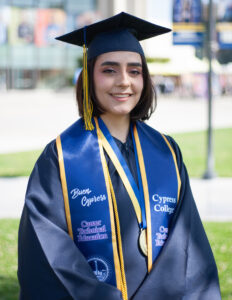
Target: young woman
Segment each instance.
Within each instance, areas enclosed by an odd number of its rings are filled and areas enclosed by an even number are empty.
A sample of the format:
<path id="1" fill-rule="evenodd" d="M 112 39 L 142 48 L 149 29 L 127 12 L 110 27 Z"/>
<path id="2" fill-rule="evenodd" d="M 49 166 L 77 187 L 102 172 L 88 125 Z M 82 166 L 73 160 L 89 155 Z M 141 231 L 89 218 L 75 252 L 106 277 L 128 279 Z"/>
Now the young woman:
<path id="1" fill-rule="evenodd" d="M 47 146 L 36 163 L 28 184 L 27 194 L 19 231 L 19 263 L 18 276 L 21 289 L 19 299 L 74 299 L 79 300 L 102 299 L 110 300 L 129 299 L 140 300 L 145 299 L 167 300 L 220 299 L 217 270 L 213 256 L 193 199 L 186 170 L 178 147 L 173 139 L 158 132 L 146 125 L 143 121 L 149 118 L 154 109 L 154 91 L 147 67 L 143 51 L 138 41 L 170 31 L 169 30 L 127 14 L 123 13 L 76 31 L 58 38 L 63 41 L 88 47 L 88 57 L 85 52 L 83 71 L 77 83 L 77 101 L 81 118 Z"/>

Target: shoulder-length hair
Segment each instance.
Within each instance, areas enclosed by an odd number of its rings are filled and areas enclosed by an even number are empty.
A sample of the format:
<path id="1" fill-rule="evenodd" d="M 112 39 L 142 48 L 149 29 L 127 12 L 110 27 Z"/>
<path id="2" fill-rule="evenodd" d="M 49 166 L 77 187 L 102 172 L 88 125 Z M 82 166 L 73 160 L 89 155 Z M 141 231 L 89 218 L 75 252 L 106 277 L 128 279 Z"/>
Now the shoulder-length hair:
<path id="1" fill-rule="evenodd" d="M 144 120 L 149 119 L 151 115 L 154 111 L 156 107 L 157 100 L 156 95 L 154 84 L 153 84 L 149 73 L 147 64 L 145 58 L 141 55 L 142 61 L 142 68 L 144 87 L 139 101 L 135 107 L 130 114 L 131 121 Z M 95 63 L 97 58 L 89 59 L 87 66 L 88 70 L 89 95 L 89 96 L 93 104 L 93 116 L 97 117 L 104 113 L 105 111 L 100 105 L 95 93 L 94 86 L 94 80 L 93 76 Z M 82 72 L 81 72 L 78 79 L 76 86 L 76 100 L 78 105 L 79 115 L 83 118 L 83 87 Z"/>

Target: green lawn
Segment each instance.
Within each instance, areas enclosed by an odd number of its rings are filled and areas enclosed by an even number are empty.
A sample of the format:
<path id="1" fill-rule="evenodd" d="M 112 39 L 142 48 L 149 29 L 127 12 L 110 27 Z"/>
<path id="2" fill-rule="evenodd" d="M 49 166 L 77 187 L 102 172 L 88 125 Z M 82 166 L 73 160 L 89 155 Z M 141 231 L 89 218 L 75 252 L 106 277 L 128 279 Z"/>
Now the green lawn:
<path id="1" fill-rule="evenodd" d="M 19 220 L 15 219 L 0 219 L 0 300 L 14 300 L 18 299 L 18 283 L 16 274 L 17 270 L 17 235 Z"/>
<path id="2" fill-rule="evenodd" d="M 0 219 L 0 300 L 14 300 L 18 299 L 18 286 L 16 274 L 17 266 L 17 233 L 19 221 L 14 219 Z M 220 281 L 223 300 L 232 300 L 232 245 L 231 241 L 232 231 L 232 222 L 228 223 L 220 223 L 206 222 L 204 225 L 213 250 L 218 267 Z"/>
<path id="3" fill-rule="evenodd" d="M 202 177 L 203 174 L 206 168 L 206 132 L 192 132 L 188 133 L 174 134 L 172 135 L 178 143 L 180 147 L 189 173 L 191 177 Z M 214 131 L 214 140 L 215 166 L 217 175 L 221 177 L 232 177 L 232 128 L 228 128 L 226 129 L 218 129 Z M 0 176 L 10 177 L 11 176 L 27 176 L 31 173 L 33 166 L 41 152 L 41 149 L 36 151 L 32 151 L 6 154 L 0 154 Z"/>
<path id="4" fill-rule="evenodd" d="M 196 132 L 176 134 L 172 135 L 180 146 L 185 164 L 186 164 L 190 177 L 202 177 L 206 169 L 207 137 L 207 133 L 202 131 L 200 132 Z M 220 129 L 214 130 L 214 146 L 215 168 L 217 175 L 221 177 L 232 177 L 232 128 L 227 128 L 225 129 Z"/>
<path id="5" fill-rule="evenodd" d="M 215 223 L 212 222 L 208 223 L 204 223 L 204 226 L 214 253 L 215 258 L 217 263 L 220 281 L 222 295 L 222 299 L 228 300 L 232 300 L 232 222 L 228 223 L 224 222 L 220 223 Z"/>
<path id="6" fill-rule="evenodd" d="M 0 176 L 2 177 L 27 176 L 31 173 L 33 167 L 41 152 L 41 150 L 37 150 L 35 151 L 19 152 L 15 153 L 5 154 L 0 154 Z"/>

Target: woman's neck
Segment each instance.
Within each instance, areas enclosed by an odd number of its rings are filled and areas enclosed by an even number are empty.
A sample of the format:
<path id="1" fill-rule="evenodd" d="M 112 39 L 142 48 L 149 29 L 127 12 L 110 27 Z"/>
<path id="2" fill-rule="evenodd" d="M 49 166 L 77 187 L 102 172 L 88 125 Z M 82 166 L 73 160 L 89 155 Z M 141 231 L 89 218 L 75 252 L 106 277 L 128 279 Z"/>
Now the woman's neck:
<path id="1" fill-rule="evenodd" d="M 106 114 L 102 114 L 104 115 L 101 115 L 102 120 L 103 120 L 112 136 L 118 139 L 122 142 L 125 143 L 128 135 L 130 123 L 130 116 L 128 115 L 122 116 Z"/>

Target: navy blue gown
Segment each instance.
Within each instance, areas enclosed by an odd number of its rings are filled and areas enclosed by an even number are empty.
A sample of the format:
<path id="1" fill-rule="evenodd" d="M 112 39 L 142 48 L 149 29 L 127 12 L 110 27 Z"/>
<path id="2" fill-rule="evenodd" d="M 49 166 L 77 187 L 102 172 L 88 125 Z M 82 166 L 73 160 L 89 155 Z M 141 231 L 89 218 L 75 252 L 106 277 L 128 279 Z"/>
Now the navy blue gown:
<path id="1" fill-rule="evenodd" d="M 111 300 L 122 300 L 121 292 L 115 287 L 97 280 L 85 258 L 69 236 L 66 221 L 57 154 L 55 141 L 52 141 L 45 149 L 36 163 L 29 180 L 24 207 L 19 228 L 18 259 L 18 277 L 20 285 L 20 300 L 94 300 L 98 299 Z M 105 154 L 116 196 L 121 229 L 126 278 L 128 290 L 128 298 L 135 300 L 221 300 L 216 264 L 193 198 L 189 182 L 189 178 L 179 149 L 173 138 L 167 137 L 175 152 L 182 183 L 179 202 L 172 220 L 169 231 L 169 236 L 160 254 L 156 260 L 150 273 L 147 273 L 146 259 L 141 253 L 138 246 L 138 240 L 139 228 L 133 206 L 118 174 L 106 153 Z M 115 139 L 136 181 L 137 177 L 133 143 L 129 134 L 127 141 L 124 144 Z"/>

